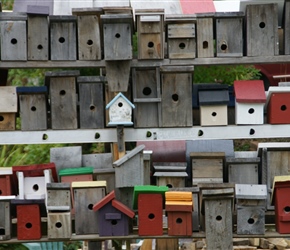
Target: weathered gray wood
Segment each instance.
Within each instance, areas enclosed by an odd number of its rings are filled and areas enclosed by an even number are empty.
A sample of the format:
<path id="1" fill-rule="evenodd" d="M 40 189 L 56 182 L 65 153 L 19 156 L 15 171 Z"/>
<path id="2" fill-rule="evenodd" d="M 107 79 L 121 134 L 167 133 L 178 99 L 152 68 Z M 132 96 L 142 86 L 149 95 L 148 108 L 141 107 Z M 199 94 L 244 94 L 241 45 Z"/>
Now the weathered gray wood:
<path id="1" fill-rule="evenodd" d="M 75 224 L 75 233 L 80 235 L 81 234 L 86 234 L 97 233 L 99 232 L 97 216 L 97 213 L 93 211 L 93 205 L 100 201 L 104 197 L 106 193 L 105 188 L 74 188 L 74 192 Z"/>
<path id="2" fill-rule="evenodd" d="M 0 200 L 0 241 L 5 240 L 9 240 L 11 237 L 11 222 L 10 201 Z"/>
<path id="3" fill-rule="evenodd" d="M 101 49 L 102 45 L 101 41 L 100 22 L 100 16 L 103 11 L 101 8 L 76 8 L 72 9 L 72 14 L 77 16 L 78 30 L 78 60 L 99 60 L 102 58 Z"/>
<path id="4" fill-rule="evenodd" d="M 50 16 L 50 56 L 51 60 L 77 60 L 77 45 L 76 28 L 77 30 L 76 23 L 76 16 Z"/>
<path id="5" fill-rule="evenodd" d="M 246 34 L 247 56 L 260 56 L 279 55 L 279 48 L 278 25 L 278 7 L 276 3 L 269 3 L 271 4 L 251 5 L 247 5 L 246 10 Z"/>
<path id="6" fill-rule="evenodd" d="M 44 60 L 44 61 L 49 59 L 49 30 L 48 17 L 45 15 L 28 15 L 27 26 L 27 54 L 28 60 Z"/>
<path id="7" fill-rule="evenodd" d="M 19 106 L 20 110 L 21 126 L 21 130 L 26 131 L 42 130 L 46 130 L 47 128 L 47 96 L 44 94 L 33 94 L 29 95 L 19 95 Z"/>
<path id="8" fill-rule="evenodd" d="M 152 161 L 152 157 L 153 151 L 149 150 L 143 150 L 143 157 L 144 165 L 143 163 L 144 171 L 144 185 L 150 185 L 151 183 L 151 171 Z"/>
<path id="9" fill-rule="evenodd" d="M 79 97 L 80 119 L 80 128 L 104 128 L 104 102 L 103 98 L 104 94 L 103 87 L 103 82 L 99 82 L 99 79 L 96 77 L 78 77 L 77 80 L 79 87 Z"/>
<path id="10" fill-rule="evenodd" d="M 49 88 L 50 92 L 51 121 L 51 129 L 78 129 L 77 114 L 76 91 L 76 81 L 75 77 L 52 77 L 50 80 L 50 84 Z"/>
<path id="11" fill-rule="evenodd" d="M 244 42 L 243 35 L 243 12 L 234 12 L 232 13 L 215 13 L 216 35 L 216 53 L 217 57 L 243 57 L 243 40 Z"/>
<path id="12" fill-rule="evenodd" d="M 132 68 L 133 94 L 133 98 L 135 106 L 134 113 L 134 128 L 143 127 L 159 127 L 161 120 L 161 108 L 160 101 L 161 103 L 160 84 L 160 74 L 158 68 L 154 68 L 142 70 Z M 149 115 L 143 115 L 147 113 Z"/>
<path id="13" fill-rule="evenodd" d="M 164 74 L 161 70 L 162 92 L 161 110 L 162 116 L 162 127 L 183 127 L 192 126 L 192 72 L 185 73 L 181 72 L 182 73 L 175 72 L 171 73 L 165 71 Z M 175 70 L 174 66 L 173 68 L 174 72 Z"/>
<path id="14" fill-rule="evenodd" d="M 47 237 L 50 239 L 70 239 L 70 238 L 72 234 L 72 228 L 71 213 L 69 212 L 57 212 L 55 213 L 48 213 L 47 218 Z"/>
<path id="15" fill-rule="evenodd" d="M 16 91 L 16 87 L 12 86 L 2 86 L 0 89 L 0 112 L 7 113 L 16 113 L 18 110 L 18 103 Z"/>
<path id="16" fill-rule="evenodd" d="M 46 206 L 48 211 L 56 210 L 61 211 L 65 210 L 69 211 L 71 207 L 71 198 L 70 183 L 51 183 L 54 185 L 47 185 L 47 201 Z"/>
<path id="17" fill-rule="evenodd" d="M 289 55 L 290 53 L 290 2 L 289 0 L 285 0 L 284 7 L 284 11 L 283 18 L 284 16 L 283 31 L 283 43 L 284 53 L 285 55 Z"/>
<path id="18" fill-rule="evenodd" d="M 196 33 L 197 41 L 197 57 L 199 58 L 203 58 L 205 57 L 210 58 L 214 57 L 214 49 L 213 38 L 214 40 L 213 33 L 213 13 L 211 14 L 209 13 L 208 15 L 202 14 L 198 14 L 197 17 L 196 29 L 197 29 Z"/>

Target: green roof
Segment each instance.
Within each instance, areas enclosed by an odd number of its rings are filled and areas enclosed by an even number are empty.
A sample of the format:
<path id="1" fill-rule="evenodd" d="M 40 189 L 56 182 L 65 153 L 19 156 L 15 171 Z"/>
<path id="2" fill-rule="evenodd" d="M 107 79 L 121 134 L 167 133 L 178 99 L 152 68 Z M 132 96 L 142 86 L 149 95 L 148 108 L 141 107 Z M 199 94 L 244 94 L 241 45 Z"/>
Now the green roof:
<path id="1" fill-rule="evenodd" d="M 93 174 L 93 167 L 81 167 L 77 168 L 71 168 L 61 169 L 59 172 L 59 176 L 65 176 L 78 175 L 89 174 Z"/>

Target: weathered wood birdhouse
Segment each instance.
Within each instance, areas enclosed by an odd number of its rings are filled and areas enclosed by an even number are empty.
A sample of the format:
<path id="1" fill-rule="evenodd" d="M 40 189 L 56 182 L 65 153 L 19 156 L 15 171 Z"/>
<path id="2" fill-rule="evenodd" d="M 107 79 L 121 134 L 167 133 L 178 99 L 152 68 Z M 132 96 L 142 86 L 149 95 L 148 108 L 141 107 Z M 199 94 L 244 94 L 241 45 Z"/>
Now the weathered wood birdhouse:
<path id="1" fill-rule="evenodd" d="M 267 93 L 267 100 L 265 105 L 267 114 L 267 122 L 270 124 L 289 124 L 290 122 L 290 108 L 289 110 L 290 104 L 290 87 L 284 87 L 270 86 Z"/>
<path id="2" fill-rule="evenodd" d="M 133 110 L 135 108 L 134 104 L 132 104 L 121 92 L 115 96 L 106 106 L 106 109 L 109 109 L 109 121 L 108 126 L 114 126 L 121 125 L 128 126 L 133 125 L 132 118 L 132 108 Z"/>
<path id="3" fill-rule="evenodd" d="M 99 227 L 97 218 L 97 214 L 93 210 L 93 206 L 103 198 L 106 194 L 106 181 L 85 181 L 83 182 L 72 182 L 71 187 L 72 185 L 74 199 L 75 219 L 75 232 L 77 235 L 86 234 L 95 234 L 99 233 Z"/>
<path id="4" fill-rule="evenodd" d="M 167 50 L 168 58 L 173 59 L 190 59 L 196 57 L 196 15 L 167 15 L 165 21 L 166 26 L 167 42 Z"/>
<path id="5" fill-rule="evenodd" d="M 161 76 L 161 87 L 162 91 L 161 106 L 162 123 L 162 127 L 188 127 L 192 126 L 192 80 L 193 66 L 165 66 L 160 68 Z"/>
<path id="6" fill-rule="evenodd" d="M 234 88 L 235 98 L 235 120 L 236 124 L 264 124 L 264 106 L 266 102 L 266 97 L 263 80 L 240 80 L 238 81 L 234 81 Z"/>
<path id="7" fill-rule="evenodd" d="M 268 4 L 254 4 L 246 6 L 246 46 L 247 44 L 246 55 L 249 56 L 270 56 L 279 55 L 279 48 L 278 25 L 278 7 L 277 3 L 270 3 Z"/>
<path id="8" fill-rule="evenodd" d="M 49 87 L 50 104 L 51 120 L 51 129 L 78 129 L 77 112 L 77 106 L 76 83 L 76 79 L 80 74 L 78 70 L 73 71 L 66 71 L 46 72 L 45 74 L 46 80 L 45 78 L 46 83 Z"/>
<path id="9" fill-rule="evenodd" d="M 71 13 L 77 17 L 77 25 L 78 55 L 78 59 L 83 61 L 88 60 L 102 60 L 102 42 L 101 21 L 100 16 L 103 12 L 102 8 L 73 8 Z"/>
<path id="10" fill-rule="evenodd" d="M 44 61 L 49 60 L 49 22 L 48 18 L 49 12 L 49 6 L 27 5 L 27 16 L 28 14 L 27 23 L 27 56 L 28 60 L 37 60 Z"/>
<path id="11" fill-rule="evenodd" d="M 77 60 L 77 20 L 76 16 L 59 16 L 55 15 L 49 17 L 50 25 L 50 56 L 51 60 Z"/>
<path id="12" fill-rule="evenodd" d="M 138 209 L 138 235 L 143 236 L 155 236 L 163 234 L 163 211 L 165 204 L 165 194 L 168 190 L 168 187 L 164 186 L 139 186 L 135 185 L 134 188 L 133 209 Z M 154 204 L 154 206 L 151 205 Z"/>
<path id="13" fill-rule="evenodd" d="M 0 170 L 0 197 L 3 196 L 8 196 L 12 195 L 12 179 L 11 181 L 12 173 L 12 168 L 10 167 L 1 167 Z"/>
<path id="14" fill-rule="evenodd" d="M 18 111 L 18 101 L 17 96 L 16 87 L 10 86 L 1 86 L 0 89 L 0 130 L 15 130 L 16 126 L 16 114 Z"/>
<path id="15" fill-rule="evenodd" d="M 161 127 L 161 100 L 160 77 L 160 72 L 159 68 L 132 68 L 132 77 L 133 85 L 132 83 L 133 93 L 133 99 L 135 107 L 134 112 L 134 128 L 151 127 Z"/>
<path id="16" fill-rule="evenodd" d="M 273 187 L 272 191 L 271 204 L 274 205 L 275 209 L 275 220 L 276 230 L 277 232 L 282 234 L 289 233 L 290 231 L 290 201 L 289 197 L 290 183 L 290 178 L 289 174 L 284 176 L 275 176 L 273 182 Z"/>
<path id="17" fill-rule="evenodd" d="M 193 207 L 192 194 L 191 192 L 173 191 L 169 191 L 165 193 L 165 209 L 167 213 L 168 221 L 168 235 L 192 236 L 192 213 Z"/>
<path id="18" fill-rule="evenodd" d="M 38 87 L 17 87 L 16 89 L 18 97 L 19 103 L 19 110 L 21 121 L 21 130 L 26 131 L 45 130 L 48 128 L 47 123 L 47 86 L 40 86 Z"/>
<path id="19" fill-rule="evenodd" d="M 211 126 L 228 125 L 228 109 L 229 97 L 228 86 L 220 84 L 202 84 L 198 86 L 198 95 L 200 110 L 200 126 Z"/>
<path id="20" fill-rule="evenodd" d="M 215 15 L 215 21 L 216 43 L 216 57 L 243 57 L 243 31 L 244 25 L 243 27 L 244 12 L 216 12 Z"/>
<path id="21" fill-rule="evenodd" d="M 0 241 L 3 240 L 9 240 L 11 237 L 12 232 L 11 217 L 11 205 L 10 201 L 11 199 L 15 199 L 15 196 L 12 195 L 6 196 L 7 195 L 3 196 L 1 194 L 0 199 Z"/>
<path id="22" fill-rule="evenodd" d="M 0 12 L 0 24 L 1 44 L 0 49 L 1 47 L 1 61 L 27 61 L 27 15 L 22 13 Z"/>
<path id="23" fill-rule="evenodd" d="M 125 236 L 129 234 L 131 230 L 129 225 L 130 225 L 129 221 L 135 216 L 135 212 L 116 199 L 114 190 L 110 192 L 110 193 L 93 206 L 93 210 L 97 213 L 98 217 L 99 231 L 99 236 Z"/>
<path id="24" fill-rule="evenodd" d="M 138 44 L 138 59 L 164 59 L 164 9 L 135 9 L 136 25 L 138 37 L 137 36 Z"/>
<path id="25" fill-rule="evenodd" d="M 89 128 L 104 128 L 104 106 L 103 102 L 104 90 L 104 83 L 100 77 L 90 76 L 78 76 L 77 80 L 79 92 L 79 106 L 80 110 L 79 114 L 80 118 L 80 128 L 86 129 Z"/>
<path id="26" fill-rule="evenodd" d="M 265 185 L 235 184 L 235 194 L 237 207 L 237 234 L 265 234 L 265 215 L 267 196 L 267 186 Z"/>

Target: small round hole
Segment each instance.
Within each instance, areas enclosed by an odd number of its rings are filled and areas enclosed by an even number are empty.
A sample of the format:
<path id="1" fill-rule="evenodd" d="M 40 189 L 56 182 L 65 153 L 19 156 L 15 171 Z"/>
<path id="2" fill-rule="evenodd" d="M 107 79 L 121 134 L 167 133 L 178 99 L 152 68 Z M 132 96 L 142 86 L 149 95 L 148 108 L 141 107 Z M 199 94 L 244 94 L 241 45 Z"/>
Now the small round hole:
<path id="1" fill-rule="evenodd" d="M 64 37 L 60 37 L 59 40 L 60 43 L 64 43 L 65 42 L 65 38 Z"/>
<path id="2" fill-rule="evenodd" d="M 210 114 L 214 117 L 218 115 L 217 114 L 216 112 L 212 112 L 212 114 Z"/>
<path id="3" fill-rule="evenodd" d="M 43 48 L 43 47 L 40 43 L 37 47 L 38 50 L 42 50 Z"/>
<path id="4" fill-rule="evenodd" d="M 181 218 L 177 218 L 176 221 L 177 224 L 181 224 L 182 223 L 182 219 Z"/>
<path id="5" fill-rule="evenodd" d="M 221 47 L 222 52 L 223 51 L 227 50 L 227 45 L 226 44 L 222 44 Z"/>
<path id="6" fill-rule="evenodd" d="M 35 192 L 39 190 L 39 188 L 38 184 L 34 184 L 33 187 L 33 189 Z"/>
<path id="7" fill-rule="evenodd" d="M 252 114 L 256 111 L 252 108 L 250 108 L 248 111 L 249 114 Z"/>
<path id="8" fill-rule="evenodd" d="M 260 21 L 259 26 L 261 29 L 265 28 L 266 25 L 265 22 L 261 22 Z"/>
<path id="9" fill-rule="evenodd" d="M 95 110 L 95 106 L 94 105 L 90 105 L 90 110 L 93 111 Z"/>
<path id="10" fill-rule="evenodd" d="M 118 33 L 116 33 L 115 36 L 116 38 L 120 38 L 122 36 Z"/>
<path id="11" fill-rule="evenodd" d="M 198 136 L 203 136 L 203 131 L 201 130 L 198 131 Z"/>
<path id="12" fill-rule="evenodd" d="M 99 139 L 100 138 L 100 134 L 99 133 L 95 133 L 95 139 Z"/>
<path id="13" fill-rule="evenodd" d="M 62 223 L 60 222 L 58 222 L 55 224 L 56 228 L 61 228 L 62 227 Z"/>
<path id="14" fill-rule="evenodd" d="M 89 210 L 92 210 L 93 208 L 93 204 L 89 204 L 88 207 Z"/>
<path id="15" fill-rule="evenodd" d="M 185 49 L 186 46 L 185 43 L 180 43 L 179 46 L 180 49 Z"/>
<path id="16" fill-rule="evenodd" d="M 118 104 L 118 107 L 122 107 L 123 105 L 122 101 L 121 103 L 120 101 Z"/>
<path id="17" fill-rule="evenodd" d="M 112 220 L 111 223 L 113 225 L 117 225 L 117 220 Z"/>
<path id="18" fill-rule="evenodd" d="M 179 98 L 180 97 L 176 94 L 173 94 L 172 96 L 172 100 L 175 102 L 177 102 Z"/>
<path id="19" fill-rule="evenodd" d="M 285 111 L 287 108 L 287 106 L 285 105 L 283 105 L 280 107 L 281 111 Z"/>
<path id="20" fill-rule="evenodd" d="M 147 87 L 145 87 L 142 92 L 143 94 L 143 95 L 147 96 L 151 94 L 152 92 L 151 88 Z"/>
<path id="21" fill-rule="evenodd" d="M 32 106 L 31 109 L 31 111 L 34 111 L 32 112 L 36 111 L 36 107 L 34 106 Z"/>
<path id="22" fill-rule="evenodd" d="M 203 41 L 202 46 L 203 44 L 203 49 L 207 49 L 208 47 L 208 41 Z"/>
<path id="23" fill-rule="evenodd" d="M 284 211 L 285 213 L 289 213 L 290 211 L 290 207 L 289 206 L 285 206 L 287 207 L 284 207 Z"/>
<path id="24" fill-rule="evenodd" d="M 64 90 L 62 90 L 58 93 L 62 96 L 64 96 L 66 93 L 66 91 Z"/>
<path id="25" fill-rule="evenodd" d="M 4 121 L 4 118 L 1 114 L 0 117 L 0 122 Z"/>
<path id="26" fill-rule="evenodd" d="M 166 185 L 168 188 L 172 188 L 174 186 L 172 184 L 168 184 Z"/>
<path id="27" fill-rule="evenodd" d="M 12 38 L 11 40 L 11 44 L 15 45 L 16 43 L 17 45 L 17 39 L 16 38 Z"/>
<path id="28" fill-rule="evenodd" d="M 249 218 L 248 220 L 248 224 L 254 224 L 255 220 L 253 218 Z"/>
<path id="29" fill-rule="evenodd" d="M 47 140 L 48 139 L 48 135 L 47 134 L 43 134 L 42 139 L 43 140 Z"/>
<path id="30" fill-rule="evenodd" d="M 150 218 L 151 220 L 155 218 L 155 215 L 152 213 L 151 212 L 148 216 L 149 220 Z"/>
<path id="31" fill-rule="evenodd" d="M 149 138 L 152 136 L 152 133 L 149 131 L 146 132 L 146 137 Z"/>
<path id="32" fill-rule="evenodd" d="M 154 43 L 153 42 L 149 42 L 148 45 L 149 48 L 153 48 L 154 47 Z"/>
<path id="33" fill-rule="evenodd" d="M 29 222 L 25 224 L 25 227 L 29 229 L 32 228 L 32 223 Z"/>
<path id="34" fill-rule="evenodd" d="M 222 216 L 218 215 L 217 217 L 216 215 L 216 220 L 219 221 L 223 220 L 222 219 Z"/>
<path id="35" fill-rule="evenodd" d="M 2 190 L 0 190 L 0 195 L 2 195 Z"/>
<path id="36" fill-rule="evenodd" d="M 255 130 L 251 128 L 249 133 L 250 135 L 254 135 L 255 134 Z"/>
<path id="37" fill-rule="evenodd" d="M 87 45 L 91 46 L 92 44 L 93 46 L 93 42 L 90 38 L 87 42 Z"/>

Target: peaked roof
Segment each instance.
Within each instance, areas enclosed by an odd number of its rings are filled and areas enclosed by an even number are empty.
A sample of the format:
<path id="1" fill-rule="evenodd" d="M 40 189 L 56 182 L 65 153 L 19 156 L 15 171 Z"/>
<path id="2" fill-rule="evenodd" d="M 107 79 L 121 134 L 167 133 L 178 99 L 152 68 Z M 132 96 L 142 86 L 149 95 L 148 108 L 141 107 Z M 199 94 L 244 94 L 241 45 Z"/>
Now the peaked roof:
<path id="1" fill-rule="evenodd" d="M 237 81 L 234 81 L 234 91 L 236 99 L 237 102 L 248 103 L 265 103 L 266 101 L 266 96 L 264 86 L 264 84 L 262 80 L 241 80 Z"/>
<path id="2" fill-rule="evenodd" d="M 120 92 L 121 93 L 119 93 L 106 105 L 106 109 L 110 108 L 116 101 L 117 99 L 121 97 L 122 98 L 134 109 L 135 107 L 136 106 L 132 103 Z"/>

